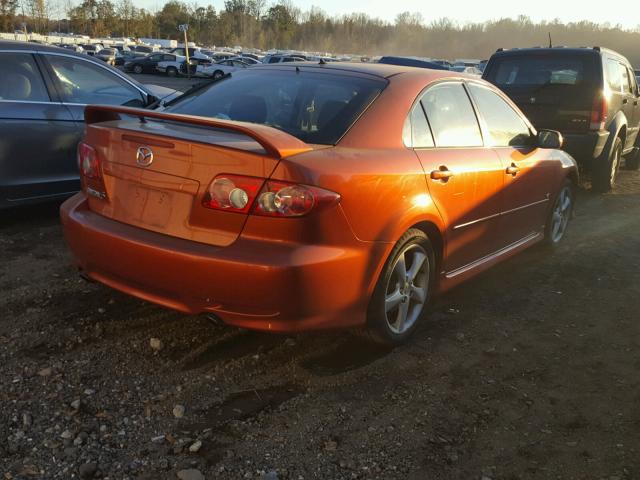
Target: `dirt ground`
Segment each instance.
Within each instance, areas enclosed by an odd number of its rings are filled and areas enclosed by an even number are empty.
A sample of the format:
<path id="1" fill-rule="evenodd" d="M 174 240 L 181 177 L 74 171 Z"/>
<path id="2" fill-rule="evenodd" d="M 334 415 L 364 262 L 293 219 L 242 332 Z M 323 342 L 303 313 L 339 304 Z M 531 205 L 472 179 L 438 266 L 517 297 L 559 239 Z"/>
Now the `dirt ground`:
<path id="1" fill-rule="evenodd" d="M 244 331 L 215 324 L 205 316 L 189 317 L 148 304 L 80 279 L 70 265 L 54 204 L 2 213 L 0 223 L 0 474 L 5 479 L 133 478 L 156 479 L 199 478 L 195 468 L 208 479 L 262 478 L 267 479 L 639 479 L 640 467 L 640 172 L 622 172 L 617 192 L 601 196 L 582 191 L 573 223 L 563 245 L 554 253 L 536 247 L 436 300 L 428 320 L 408 345 L 390 352 L 373 348 L 348 332 L 277 336 Z"/>

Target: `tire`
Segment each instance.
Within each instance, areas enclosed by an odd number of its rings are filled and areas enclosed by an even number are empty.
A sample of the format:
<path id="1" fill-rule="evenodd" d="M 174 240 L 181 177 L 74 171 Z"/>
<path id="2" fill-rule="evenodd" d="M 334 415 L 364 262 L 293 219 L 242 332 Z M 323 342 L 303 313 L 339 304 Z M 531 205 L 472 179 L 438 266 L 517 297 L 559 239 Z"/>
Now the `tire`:
<path id="1" fill-rule="evenodd" d="M 617 136 L 610 151 L 609 157 L 605 160 L 601 158 L 596 160 L 592 173 L 592 189 L 597 192 L 604 193 L 609 191 L 614 188 L 621 161 L 622 147 L 622 140 Z"/>
<path id="2" fill-rule="evenodd" d="M 564 238 L 571 218 L 572 218 L 575 201 L 575 185 L 571 180 L 565 179 L 554 200 L 553 206 L 550 210 L 545 227 L 545 234 L 544 243 L 550 247 L 556 247 Z"/>
<path id="3" fill-rule="evenodd" d="M 172 77 L 176 77 L 178 74 L 178 72 L 176 68 L 174 67 L 168 67 L 166 71 L 167 76 Z"/>
<path id="4" fill-rule="evenodd" d="M 142 74 L 143 72 L 143 66 L 138 64 L 135 64 L 133 68 L 133 72 L 137 74 Z"/>
<path id="5" fill-rule="evenodd" d="M 628 170 L 638 170 L 640 167 L 640 148 L 635 148 L 633 152 L 626 157 L 625 158 L 625 168 Z"/>
<path id="6" fill-rule="evenodd" d="M 213 74 L 213 76 L 211 76 L 215 79 L 218 79 L 222 77 L 224 74 L 222 71 L 218 70 L 216 70 Z"/>
<path id="7" fill-rule="evenodd" d="M 389 255 L 376 286 L 368 307 L 366 328 L 364 332 L 370 340 L 387 347 L 394 347 L 405 343 L 414 332 L 424 316 L 434 282 L 436 270 L 434 251 L 427 235 L 419 229 L 409 229 L 398 241 Z"/>

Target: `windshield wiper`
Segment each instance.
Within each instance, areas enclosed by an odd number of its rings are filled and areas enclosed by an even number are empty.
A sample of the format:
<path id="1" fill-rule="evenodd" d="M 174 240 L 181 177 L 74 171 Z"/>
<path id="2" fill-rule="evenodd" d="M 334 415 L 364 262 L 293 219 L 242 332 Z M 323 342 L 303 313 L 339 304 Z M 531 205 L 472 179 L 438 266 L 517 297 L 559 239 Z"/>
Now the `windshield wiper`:
<path id="1" fill-rule="evenodd" d="M 214 78 L 200 82 L 194 85 L 184 92 L 183 94 L 176 97 L 165 103 L 164 106 L 166 107 L 171 105 L 177 101 L 189 96 L 198 91 L 213 84 L 223 80 L 231 77 L 231 73 L 227 73 L 222 76 L 217 78 Z"/>

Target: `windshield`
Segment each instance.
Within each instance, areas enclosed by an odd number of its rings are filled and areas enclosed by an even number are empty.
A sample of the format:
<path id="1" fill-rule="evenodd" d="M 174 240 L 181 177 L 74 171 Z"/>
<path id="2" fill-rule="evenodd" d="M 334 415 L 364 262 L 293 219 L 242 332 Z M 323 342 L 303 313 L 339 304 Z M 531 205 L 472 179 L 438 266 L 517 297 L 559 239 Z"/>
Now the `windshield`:
<path id="1" fill-rule="evenodd" d="M 494 59 L 490 71 L 486 73 L 485 79 L 499 86 L 515 86 L 574 85 L 595 82 L 595 75 L 594 56 L 569 54 L 559 55 L 511 55 Z"/>
<path id="2" fill-rule="evenodd" d="M 298 71 L 292 68 L 287 70 L 270 71 L 262 69 L 258 72 L 249 70 L 236 73 L 225 79 L 181 97 L 166 108 L 167 112 L 263 124 L 285 131 L 305 142 L 319 144 L 336 144 L 356 119 L 386 86 L 386 80 L 308 71 Z"/>

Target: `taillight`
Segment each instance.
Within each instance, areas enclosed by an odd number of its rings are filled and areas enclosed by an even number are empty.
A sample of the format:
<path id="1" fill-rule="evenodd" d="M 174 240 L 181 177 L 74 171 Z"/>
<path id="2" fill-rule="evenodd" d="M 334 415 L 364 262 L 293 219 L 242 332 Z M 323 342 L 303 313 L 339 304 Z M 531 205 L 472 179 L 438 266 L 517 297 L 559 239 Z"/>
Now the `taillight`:
<path id="1" fill-rule="evenodd" d="M 94 179 L 99 179 L 102 177 L 100 163 L 95 150 L 93 147 L 83 142 L 80 142 L 77 149 L 78 159 L 78 164 L 80 172 L 84 177 Z"/>
<path id="2" fill-rule="evenodd" d="M 286 182 L 266 180 L 260 178 L 231 175 L 219 175 L 212 182 L 208 188 L 203 200 L 203 205 L 208 208 L 256 215 L 276 217 L 297 217 L 305 215 L 316 209 L 336 203 L 341 196 L 333 192 L 316 187 Z"/>
<path id="3" fill-rule="evenodd" d="M 608 102 L 606 97 L 601 92 L 594 100 L 591 114 L 590 125 L 590 130 L 600 130 L 604 129 L 608 113 Z"/>
<path id="4" fill-rule="evenodd" d="M 203 201 L 203 205 L 208 208 L 230 211 L 240 213 L 247 213 L 251 207 L 264 181 L 262 178 L 240 176 L 234 175 L 220 175 L 212 181 L 204 195 Z"/>

